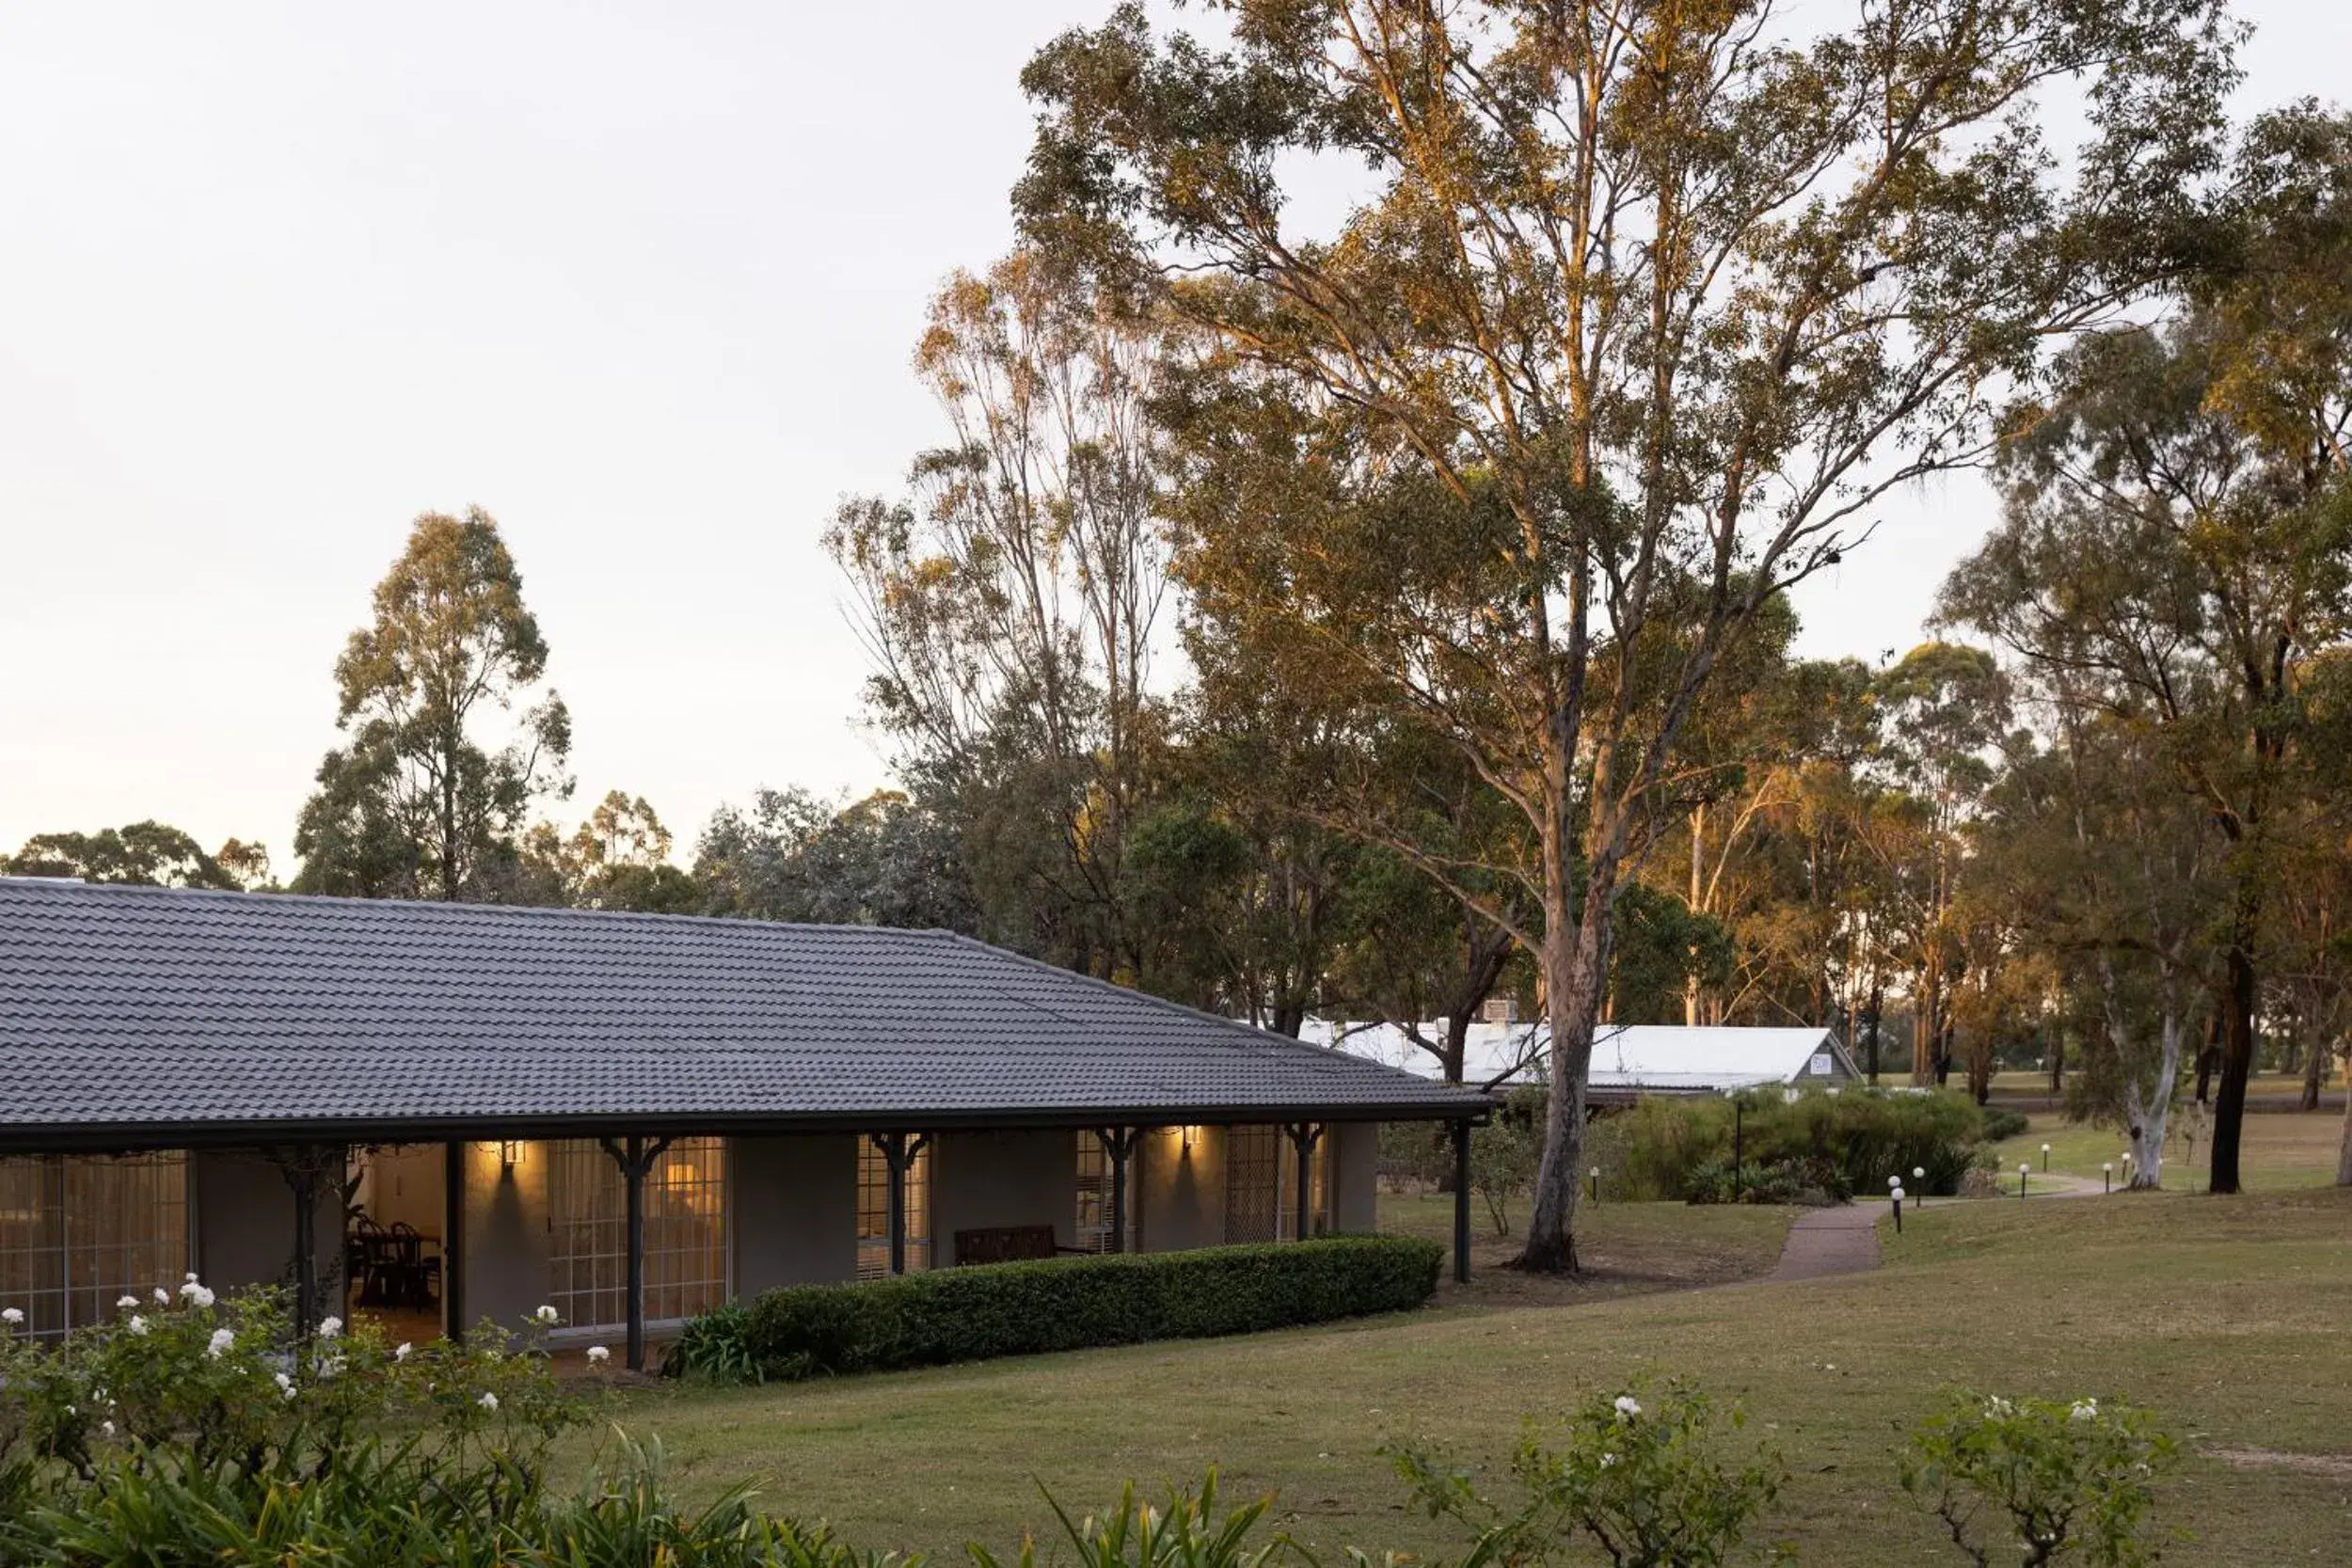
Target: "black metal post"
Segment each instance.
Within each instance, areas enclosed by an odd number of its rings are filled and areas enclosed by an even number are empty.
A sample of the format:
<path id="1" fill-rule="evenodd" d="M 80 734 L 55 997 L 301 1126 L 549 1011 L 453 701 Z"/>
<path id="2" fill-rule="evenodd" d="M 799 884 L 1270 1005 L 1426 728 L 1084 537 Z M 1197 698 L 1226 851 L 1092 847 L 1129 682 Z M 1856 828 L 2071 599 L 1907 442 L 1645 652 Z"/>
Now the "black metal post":
<path id="1" fill-rule="evenodd" d="M 297 1338 L 309 1339 L 320 1317 L 317 1263 L 316 1212 L 322 1166 L 329 1156 L 327 1151 L 313 1147 L 272 1151 L 270 1157 L 287 1183 L 294 1204 L 294 1326 Z"/>
<path id="2" fill-rule="evenodd" d="M 444 1334 L 453 1339 L 462 1338 L 467 1325 L 464 1316 L 463 1287 L 464 1230 L 467 1161 L 464 1143 L 452 1140 L 444 1145 L 444 1190 L 441 1283 Z"/>
<path id="3" fill-rule="evenodd" d="M 1111 1182 L 1108 1251 L 1122 1254 L 1126 1249 L 1126 1223 L 1128 1163 L 1136 1147 L 1140 1130 L 1133 1128 L 1104 1128 L 1096 1131 L 1110 1165 Z"/>
<path id="4" fill-rule="evenodd" d="M 315 1170 L 305 1164 L 297 1173 L 290 1172 L 288 1178 L 295 1204 L 294 1231 L 295 1315 L 297 1338 L 308 1339 L 319 1319 L 315 1224 L 316 1219 L 317 1181 Z"/>
<path id="5" fill-rule="evenodd" d="M 929 1133 L 916 1134 L 911 1139 L 902 1132 L 870 1134 L 870 1140 L 883 1155 L 888 1172 L 887 1203 L 889 1241 L 889 1271 L 894 1276 L 905 1274 L 906 1243 L 905 1177 L 930 1140 Z"/>
<path id="6" fill-rule="evenodd" d="M 648 1142 L 639 1135 L 630 1135 L 622 1146 L 609 1138 L 601 1140 L 602 1147 L 620 1165 L 625 1179 L 627 1202 L 627 1361 L 629 1370 L 641 1373 L 644 1369 L 644 1187 L 645 1178 L 671 1143 L 667 1136 Z"/>
<path id="7" fill-rule="evenodd" d="M 1902 1210 L 1903 1206 L 1901 1189 L 1898 1188 L 1894 1192 L 1892 1199 L 1892 1211 L 1895 1227 L 1899 1237 L 1902 1231 Z"/>
<path id="8" fill-rule="evenodd" d="M 1454 1122 L 1454 1276 L 1457 1283 L 1467 1285 L 1470 1279 L 1470 1152 L 1471 1124 L 1467 1119 Z"/>
<path id="9" fill-rule="evenodd" d="M 631 1372 L 642 1372 L 644 1368 L 644 1181 L 645 1171 L 643 1137 L 632 1134 L 628 1138 L 625 1164 L 627 1204 L 627 1362 Z"/>
<path id="10" fill-rule="evenodd" d="M 1324 1132 L 1320 1125 L 1302 1122 L 1288 1125 L 1287 1132 L 1295 1148 L 1296 1186 L 1295 1241 L 1308 1239 L 1311 1219 L 1312 1152 Z"/>

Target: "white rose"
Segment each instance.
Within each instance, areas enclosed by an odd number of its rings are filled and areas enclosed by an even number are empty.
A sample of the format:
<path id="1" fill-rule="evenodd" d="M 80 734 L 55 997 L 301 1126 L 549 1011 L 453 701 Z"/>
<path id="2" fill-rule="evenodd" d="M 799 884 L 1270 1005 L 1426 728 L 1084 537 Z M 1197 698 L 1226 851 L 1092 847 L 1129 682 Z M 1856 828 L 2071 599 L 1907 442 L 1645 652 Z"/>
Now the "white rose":
<path id="1" fill-rule="evenodd" d="M 560 1322 L 560 1313 L 550 1305 L 542 1305 L 536 1308 L 532 1314 L 534 1320 L 544 1325 L 552 1325 Z"/>
<path id="2" fill-rule="evenodd" d="M 394 1360 L 405 1362 L 412 1353 L 413 1347 L 410 1342 L 402 1342 L 396 1349 L 394 1354 Z"/>
<path id="3" fill-rule="evenodd" d="M 159 1286 L 152 1290 L 152 1298 L 155 1304 L 160 1307 L 168 1307 L 172 1299 L 169 1292 L 163 1287 Z"/>
<path id="4" fill-rule="evenodd" d="M 232 1330 L 225 1327 L 215 1330 L 209 1338 L 207 1354 L 214 1358 L 219 1358 L 232 1346 L 235 1337 Z"/>
<path id="5" fill-rule="evenodd" d="M 12 1307 L 0 1310 L 0 1322 L 12 1326 L 22 1324 L 24 1321 L 24 1314 L 21 1309 Z"/>
<path id="6" fill-rule="evenodd" d="M 137 1297 L 126 1293 L 119 1299 L 116 1305 L 119 1310 L 131 1310 L 140 1305 Z"/>
<path id="7" fill-rule="evenodd" d="M 496 1411 L 499 1407 L 499 1400 L 494 1392 L 485 1391 L 477 1402 L 481 1407 L 487 1411 Z"/>
<path id="8" fill-rule="evenodd" d="M 329 1316 L 321 1321 L 317 1329 L 319 1337 L 331 1339 L 339 1336 L 344 1325 L 341 1317 Z"/>
<path id="9" fill-rule="evenodd" d="M 585 1353 L 587 1361 L 592 1364 L 601 1364 L 607 1362 L 610 1357 L 609 1348 L 599 1345 L 588 1347 Z"/>
<path id="10" fill-rule="evenodd" d="M 150 1331 L 145 1318 L 134 1313 L 127 1321 L 128 1331 L 135 1336 L 143 1337 Z"/>
<path id="11" fill-rule="evenodd" d="M 1620 1395 L 1613 1401 L 1614 1412 L 1622 1418 L 1629 1419 L 1637 1418 L 1642 1414 L 1642 1408 L 1636 1401 L 1629 1395 Z"/>

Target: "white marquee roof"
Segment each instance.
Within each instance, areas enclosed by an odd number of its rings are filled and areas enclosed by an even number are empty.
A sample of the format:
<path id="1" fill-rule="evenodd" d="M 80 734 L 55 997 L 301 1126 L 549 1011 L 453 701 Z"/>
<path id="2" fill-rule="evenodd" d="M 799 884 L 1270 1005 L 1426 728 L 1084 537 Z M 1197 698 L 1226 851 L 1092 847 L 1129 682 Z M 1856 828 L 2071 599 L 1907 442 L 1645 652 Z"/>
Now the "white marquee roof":
<path id="1" fill-rule="evenodd" d="M 1791 1027 L 1604 1025 L 1596 1037 L 1589 1080 L 1593 1089 L 1698 1093 L 1798 1082 L 1808 1077 L 1850 1078 L 1859 1075 L 1841 1042 L 1827 1028 Z M 1540 1081 L 1549 1037 L 1544 1024 L 1471 1024 L 1466 1043 L 1466 1079 L 1473 1085 Z M 1302 1037 L 1427 1076 L 1439 1074 L 1437 1056 L 1414 1044 L 1401 1025 L 1340 1024 L 1310 1020 Z M 1440 1042 L 1444 1025 L 1439 1022 L 1420 1026 L 1422 1037 Z M 1815 1059 L 1825 1053 L 1830 1058 L 1828 1073 L 1814 1072 Z"/>

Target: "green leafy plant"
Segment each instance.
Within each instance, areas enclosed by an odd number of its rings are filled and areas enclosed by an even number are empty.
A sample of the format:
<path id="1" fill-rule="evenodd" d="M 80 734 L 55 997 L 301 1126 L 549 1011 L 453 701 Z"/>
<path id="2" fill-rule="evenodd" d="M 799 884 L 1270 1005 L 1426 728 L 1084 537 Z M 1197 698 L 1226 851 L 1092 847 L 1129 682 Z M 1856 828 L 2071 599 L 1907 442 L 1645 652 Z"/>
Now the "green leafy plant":
<path id="1" fill-rule="evenodd" d="M 1220 1513 L 1218 1510 L 1218 1473 L 1212 1467 L 1200 1489 L 1173 1490 L 1163 1508 L 1141 1501 L 1132 1481 L 1125 1486 L 1117 1509 L 1074 1519 L 1049 1494 L 1046 1498 L 1080 1568 L 1268 1568 L 1295 1548 L 1284 1537 L 1255 1544 L 1249 1539 L 1275 1501 L 1272 1493 Z M 966 1546 L 975 1568 L 1036 1568 L 1041 1560 L 1033 1538 L 1025 1538 L 1009 1563 L 978 1544 Z"/>
<path id="2" fill-rule="evenodd" d="M 2147 1411 L 2095 1401 L 2014 1400 L 1957 1392 L 1947 1408 L 1916 1429 L 1901 1464 L 1902 1487 L 1939 1517 L 1961 1555 L 1979 1564 L 2017 1561 L 2033 1568 L 2065 1559 L 2102 1568 L 2135 1568 L 2158 1557 L 2149 1533 L 2157 1481 L 2177 1465 L 2177 1447 Z"/>
<path id="3" fill-rule="evenodd" d="M 1821 1191 L 1834 1198 L 1883 1191 L 1887 1176 L 1899 1176 L 1911 1192 L 1954 1195 L 1985 1142 L 1981 1115 L 1963 1093 L 1887 1092 L 1843 1085 L 1837 1093 L 1808 1089 L 1791 1100 L 1777 1092 L 1748 1094 L 1736 1105 L 1729 1100 L 1647 1100 L 1608 1121 L 1610 1179 L 1627 1198 L 1724 1202 L 1708 1190 L 1726 1181 L 1733 1158 L 1756 1170 L 1786 1169 L 1802 1177 L 1797 1191 Z"/>
<path id="4" fill-rule="evenodd" d="M 1572 1416 L 1556 1448 L 1530 1431 L 1509 1466 L 1521 1495 L 1515 1506 L 1501 1506 L 1478 1492 L 1472 1475 L 1408 1446 L 1390 1449 L 1419 1506 L 1433 1518 L 1452 1518 L 1469 1530 L 1473 1544 L 1458 1568 L 1546 1561 L 1587 1540 L 1621 1568 L 1714 1568 L 1733 1561 L 1759 1516 L 1775 1500 L 1787 1472 L 1775 1455 L 1758 1453 L 1740 1458 L 1727 1453 L 1727 1434 L 1743 1427 L 1744 1416 L 1736 1404 L 1720 1414 L 1707 1395 L 1672 1381 L 1661 1388 L 1644 1384 L 1629 1393 L 1593 1398 Z"/>
<path id="5" fill-rule="evenodd" d="M 747 1343 L 761 1375 L 780 1379 L 905 1368 L 1105 1345 L 1237 1334 L 1420 1307 L 1433 1294 L 1444 1253 L 1434 1242 L 1406 1237 L 1348 1236 L 1157 1254 L 1111 1255 L 963 1267 L 849 1285 L 790 1287 L 763 1293 L 748 1307 Z"/>
<path id="6" fill-rule="evenodd" d="M 757 1384 L 765 1381 L 765 1370 L 754 1339 L 754 1318 L 748 1307 L 732 1300 L 689 1321 L 663 1358 L 663 1374 L 723 1384 Z"/>

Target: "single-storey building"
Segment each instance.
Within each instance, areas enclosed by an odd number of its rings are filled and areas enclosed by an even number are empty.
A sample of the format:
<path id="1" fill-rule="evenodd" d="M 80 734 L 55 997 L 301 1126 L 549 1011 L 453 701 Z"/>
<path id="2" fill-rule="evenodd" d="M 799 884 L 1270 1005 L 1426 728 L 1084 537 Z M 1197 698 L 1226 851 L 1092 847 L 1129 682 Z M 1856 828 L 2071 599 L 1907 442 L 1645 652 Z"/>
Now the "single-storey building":
<path id="1" fill-rule="evenodd" d="M 1845 1047 L 1831 1029 L 1816 1027 L 1603 1025 L 1597 1029 L 1587 1082 L 1588 1105 L 1624 1105 L 1643 1097 L 1716 1095 L 1772 1086 L 1836 1085 L 1861 1076 Z M 1470 1084 L 1501 1087 L 1545 1082 L 1549 1064 L 1549 1031 L 1544 1023 L 1479 1022 L 1467 1027 L 1465 1041 L 1465 1078 Z M 1397 1024 L 1317 1024 L 1305 1035 L 1388 1066 L 1433 1078 L 1439 1071 L 1437 1058 Z M 1443 1038 L 1442 1020 L 1418 1031 L 1424 1039 Z"/>
<path id="2" fill-rule="evenodd" d="M 1451 1121 L 1460 1161 L 1486 1097 L 1073 974 L 951 933 L 580 911 L 211 893 L 0 878 L 0 1299 L 52 1334 L 107 1315 L 117 1296 L 197 1272 L 213 1286 L 290 1280 L 306 1323 L 344 1298 L 437 1332 L 554 1306 L 575 1335 L 626 1334 L 640 1365 L 645 1330 L 768 1288 L 1017 1256 L 1184 1247 L 1373 1229 L 1377 1123 Z M 1457 1215 L 1457 1273 L 1466 1262 L 1467 1197 Z"/>

